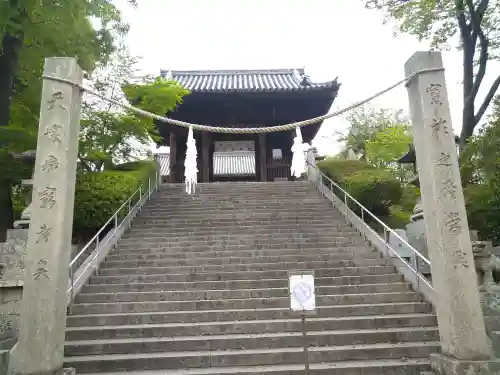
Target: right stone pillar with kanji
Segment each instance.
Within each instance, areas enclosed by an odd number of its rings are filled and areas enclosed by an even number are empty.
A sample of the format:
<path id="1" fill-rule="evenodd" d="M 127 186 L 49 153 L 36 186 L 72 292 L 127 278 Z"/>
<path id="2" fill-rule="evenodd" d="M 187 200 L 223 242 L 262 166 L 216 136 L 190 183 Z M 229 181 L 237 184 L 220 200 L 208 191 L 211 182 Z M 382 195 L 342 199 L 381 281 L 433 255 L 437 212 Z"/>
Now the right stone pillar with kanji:
<path id="1" fill-rule="evenodd" d="M 492 374 L 500 369 L 499 361 L 494 359 L 489 339 L 487 335 L 481 307 L 466 213 L 446 87 L 441 52 L 415 52 L 405 65 L 405 72 L 407 76 L 421 71 L 408 84 L 408 91 L 418 170 L 419 174 L 429 255 L 432 266 L 432 283 L 438 298 L 435 306 L 438 320 L 442 353 L 431 356 L 431 366 L 436 373 L 459 375 Z"/>

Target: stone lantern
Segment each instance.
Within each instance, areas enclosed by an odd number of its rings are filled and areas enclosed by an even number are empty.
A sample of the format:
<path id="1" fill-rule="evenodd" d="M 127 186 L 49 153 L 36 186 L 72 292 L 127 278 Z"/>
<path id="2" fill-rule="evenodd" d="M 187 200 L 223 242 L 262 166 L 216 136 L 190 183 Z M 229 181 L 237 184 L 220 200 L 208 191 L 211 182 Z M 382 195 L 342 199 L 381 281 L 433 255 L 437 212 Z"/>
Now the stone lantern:
<path id="1" fill-rule="evenodd" d="M 29 227 L 30 215 L 31 201 L 32 197 L 33 181 L 33 170 L 31 174 L 32 175 L 31 179 L 23 180 L 21 182 L 22 190 L 25 201 L 26 207 L 23 211 L 21 215 L 21 219 L 14 222 L 14 229 L 21 229 Z M 28 151 L 18 154 L 14 154 L 14 158 L 21 161 L 29 166 L 33 169 L 35 162 L 36 155 L 36 151 Z"/>

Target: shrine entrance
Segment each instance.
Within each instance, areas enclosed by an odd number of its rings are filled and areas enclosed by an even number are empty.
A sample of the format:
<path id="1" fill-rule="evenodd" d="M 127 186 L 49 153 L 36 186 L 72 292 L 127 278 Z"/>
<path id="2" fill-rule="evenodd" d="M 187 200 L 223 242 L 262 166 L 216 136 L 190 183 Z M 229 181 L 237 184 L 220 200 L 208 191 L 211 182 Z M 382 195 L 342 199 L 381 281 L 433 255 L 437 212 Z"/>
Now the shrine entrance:
<path id="1" fill-rule="evenodd" d="M 163 71 L 162 75 L 180 84 L 191 92 L 177 109 L 169 115 L 170 118 L 194 124 L 200 124 L 225 128 L 261 128 L 315 118 L 328 112 L 337 94 L 339 87 L 337 80 L 320 83 L 312 83 L 302 69 L 276 69 L 272 70 L 183 71 Z M 198 131 L 195 126 L 194 133 L 197 149 L 199 182 L 224 181 L 273 181 L 277 179 L 291 179 L 290 172 L 292 156 L 291 148 L 295 134 L 294 130 L 267 133 L 254 131 L 222 132 Z M 163 122 L 157 122 L 157 127 L 164 141 L 160 146 L 170 146 L 169 163 L 169 181 L 174 182 L 183 182 L 188 129 Z M 316 135 L 322 122 L 319 122 L 302 128 L 303 141 L 309 144 Z"/>

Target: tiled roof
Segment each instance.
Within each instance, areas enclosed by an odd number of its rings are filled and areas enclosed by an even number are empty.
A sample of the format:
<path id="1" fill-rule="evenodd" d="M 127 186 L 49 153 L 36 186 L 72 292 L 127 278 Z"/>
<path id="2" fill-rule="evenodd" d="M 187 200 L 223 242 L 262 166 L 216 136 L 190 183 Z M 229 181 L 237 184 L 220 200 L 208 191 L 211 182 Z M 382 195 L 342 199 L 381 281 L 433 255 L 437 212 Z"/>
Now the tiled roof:
<path id="1" fill-rule="evenodd" d="M 254 152 L 224 152 L 222 153 L 214 153 L 214 161 L 213 163 L 215 176 L 236 176 L 255 175 L 255 156 Z M 161 176 L 168 176 L 170 172 L 170 155 L 165 153 L 163 154 L 157 154 L 157 159 L 160 165 L 160 172 Z"/>
<path id="2" fill-rule="evenodd" d="M 260 92 L 283 91 L 299 91 L 329 88 L 333 90 L 337 90 L 339 86 L 337 79 L 328 82 L 320 83 L 313 83 L 305 73 L 303 69 L 276 69 L 272 70 L 230 70 L 196 71 L 177 71 L 161 70 L 162 77 L 176 81 L 181 85 L 191 91 L 196 92 Z"/>

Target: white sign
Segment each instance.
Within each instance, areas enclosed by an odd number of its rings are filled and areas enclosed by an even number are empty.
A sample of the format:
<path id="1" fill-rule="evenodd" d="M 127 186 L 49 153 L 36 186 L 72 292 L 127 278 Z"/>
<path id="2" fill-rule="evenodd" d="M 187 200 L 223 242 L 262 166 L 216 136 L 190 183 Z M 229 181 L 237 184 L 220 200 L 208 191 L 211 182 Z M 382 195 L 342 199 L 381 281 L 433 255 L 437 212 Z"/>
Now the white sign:
<path id="1" fill-rule="evenodd" d="M 290 305 L 291 311 L 297 311 L 295 312 L 306 311 L 314 311 L 316 308 L 315 300 L 314 277 L 312 274 L 299 274 L 295 275 L 290 275 L 289 280 L 290 301 Z"/>

